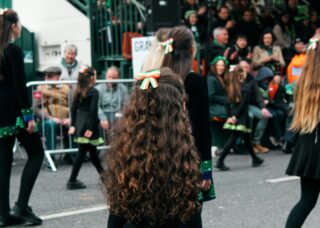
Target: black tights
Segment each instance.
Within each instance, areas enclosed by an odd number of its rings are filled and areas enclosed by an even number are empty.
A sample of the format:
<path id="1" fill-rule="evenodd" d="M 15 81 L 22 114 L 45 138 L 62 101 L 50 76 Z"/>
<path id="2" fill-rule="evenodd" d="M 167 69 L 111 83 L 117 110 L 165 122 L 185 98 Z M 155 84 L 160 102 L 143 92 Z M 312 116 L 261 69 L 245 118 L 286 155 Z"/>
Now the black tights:
<path id="1" fill-rule="evenodd" d="M 102 174 L 103 168 L 98 157 L 97 150 L 96 146 L 94 146 L 90 144 L 79 144 L 79 149 L 76 157 L 74 162 L 70 178 L 69 180 L 73 181 L 76 180 L 80 169 L 83 163 L 85 156 L 88 150 L 90 155 L 91 161 L 100 175 L 101 172 Z"/>
<path id="2" fill-rule="evenodd" d="M 218 163 L 223 164 L 225 159 L 229 153 L 231 148 L 233 148 L 234 147 L 236 143 L 238 138 L 241 136 L 243 136 L 246 148 L 249 154 L 253 159 L 257 158 L 257 157 L 253 150 L 252 145 L 251 139 L 249 134 L 237 131 L 233 131 L 224 145 L 223 150 L 220 156 L 219 157 Z"/>
<path id="3" fill-rule="evenodd" d="M 300 228 L 303 224 L 305 220 L 316 204 L 317 202 L 320 190 L 320 180 L 314 180 L 303 178 L 301 178 L 301 197 L 298 203 L 294 206 L 289 215 L 286 224 L 285 228 Z"/>
<path id="4" fill-rule="evenodd" d="M 13 152 L 12 152 L 15 140 L 16 137 L 17 137 L 21 144 L 24 148 L 28 156 L 28 158 L 22 173 L 19 194 L 17 202 L 17 206 L 23 207 L 27 206 L 34 185 L 40 170 L 44 156 L 44 152 L 41 140 L 38 133 L 28 134 L 26 131 L 22 130 L 17 136 L 14 136 L 0 138 L 0 215 L 8 215 L 10 208 L 9 191 L 11 170 L 13 158 Z"/>

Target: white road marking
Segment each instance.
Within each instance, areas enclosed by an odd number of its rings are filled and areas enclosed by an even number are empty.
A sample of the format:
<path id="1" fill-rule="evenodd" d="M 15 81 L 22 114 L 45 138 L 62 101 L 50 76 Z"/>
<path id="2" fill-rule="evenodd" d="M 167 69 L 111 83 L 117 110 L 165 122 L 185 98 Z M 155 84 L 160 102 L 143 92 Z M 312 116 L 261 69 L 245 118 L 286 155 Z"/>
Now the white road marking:
<path id="1" fill-rule="evenodd" d="M 108 209 L 108 206 L 106 205 L 101 205 L 96 207 L 86 208 L 77 210 L 67 211 L 59 213 L 47 215 L 40 216 L 40 218 L 44 220 L 48 220 L 52 219 L 59 218 L 76 215 L 87 213 L 89 213 L 106 210 Z"/>
<path id="2" fill-rule="evenodd" d="M 265 181 L 271 183 L 276 183 L 290 181 L 297 180 L 301 178 L 294 176 L 289 176 L 291 177 L 286 177 L 271 179 Z"/>

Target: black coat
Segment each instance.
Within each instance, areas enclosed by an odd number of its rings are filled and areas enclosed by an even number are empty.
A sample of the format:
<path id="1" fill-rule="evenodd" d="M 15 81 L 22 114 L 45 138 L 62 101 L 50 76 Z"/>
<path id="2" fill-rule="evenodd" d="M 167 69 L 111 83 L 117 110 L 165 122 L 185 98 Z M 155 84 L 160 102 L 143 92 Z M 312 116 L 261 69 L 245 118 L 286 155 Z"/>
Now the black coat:
<path id="1" fill-rule="evenodd" d="M 249 91 L 249 104 L 252 105 L 258 106 L 260 109 L 265 108 L 264 100 L 262 95 L 259 89 L 257 82 L 254 77 L 250 74 L 247 74 L 247 77 L 245 83 L 247 84 Z"/>
<path id="2" fill-rule="evenodd" d="M 228 60 L 230 65 L 234 65 L 239 64 L 240 61 L 246 59 L 247 59 L 247 55 L 251 52 L 251 47 L 249 46 L 245 48 L 241 49 L 235 44 L 234 44 L 229 48 L 227 49 L 226 54 L 227 52 L 226 57 Z M 238 52 L 236 57 L 233 59 L 231 59 L 231 55 L 236 52 Z"/>

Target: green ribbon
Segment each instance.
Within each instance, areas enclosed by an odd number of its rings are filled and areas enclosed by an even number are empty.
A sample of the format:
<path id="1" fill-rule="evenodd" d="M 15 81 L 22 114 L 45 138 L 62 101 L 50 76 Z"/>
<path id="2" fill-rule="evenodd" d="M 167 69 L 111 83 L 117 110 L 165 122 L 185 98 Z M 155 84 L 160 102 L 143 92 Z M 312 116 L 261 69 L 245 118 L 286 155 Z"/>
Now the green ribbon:
<path id="1" fill-rule="evenodd" d="M 227 123 L 225 123 L 223 127 L 223 129 L 231 130 L 240 131 L 248 133 L 252 132 L 250 131 L 252 130 L 243 125 L 235 125 Z"/>
<path id="2" fill-rule="evenodd" d="M 84 137 L 78 137 L 77 139 L 76 137 L 74 141 L 77 143 L 82 144 L 90 144 L 96 146 L 101 145 L 105 142 L 104 141 L 100 136 L 100 138 L 91 140 L 91 139 Z"/>

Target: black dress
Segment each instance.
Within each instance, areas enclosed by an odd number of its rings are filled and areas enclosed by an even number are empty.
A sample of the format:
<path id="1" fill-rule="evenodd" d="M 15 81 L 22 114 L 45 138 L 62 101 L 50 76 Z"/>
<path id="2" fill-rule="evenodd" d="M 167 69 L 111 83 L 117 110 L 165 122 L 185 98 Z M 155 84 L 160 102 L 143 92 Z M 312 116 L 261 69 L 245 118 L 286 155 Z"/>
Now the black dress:
<path id="1" fill-rule="evenodd" d="M 163 224 L 158 224 L 150 225 L 149 223 L 145 222 L 141 222 L 136 224 L 128 222 L 127 220 L 122 217 L 114 215 L 110 213 L 108 220 L 108 224 L 107 227 L 110 228 L 202 228 L 201 215 L 200 213 L 196 213 L 195 215 L 191 216 L 190 220 L 186 223 L 181 222 L 178 218 L 170 220 Z"/>
<path id="2" fill-rule="evenodd" d="M 292 175 L 307 178 L 313 179 L 320 180 L 320 131 L 319 126 L 311 133 L 307 134 L 300 134 L 297 141 L 290 161 L 285 174 Z"/>
<path id="3" fill-rule="evenodd" d="M 251 132 L 250 127 L 250 123 L 249 116 L 248 111 L 249 113 L 249 105 L 250 99 L 249 94 L 251 93 L 250 88 L 248 84 L 243 84 L 241 87 L 241 98 L 239 103 L 233 104 L 232 104 L 228 102 L 226 106 L 226 110 L 228 118 L 231 117 L 235 116 L 237 121 L 236 120 L 236 124 L 226 123 L 225 123 L 223 128 L 229 130 L 238 131 L 246 133 L 250 133 Z"/>
<path id="4" fill-rule="evenodd" d="M 10 179 L 13 155 L 12 150 L 14 146 L 15 139 L 17 138 L 26 151 L 28 158 L 22 173 L 21 178 L 19 196 L 13 211 L 15 217 L 21 218 L 21 214 L 16 214 L 17 210 L 24 212 L 32 213 L 31 208 L 27 207 L 32 190 L 42 165 L 44 154 L 41 138 L 37 132 L 31 133 L 26 131 L 26 127 L 30 121 L 34 120 L 34 116 L 29 99 L 26 84 L 24 66 L 24 58 L 22 50 L 17 46 L 13 44 L 9 44 L 4 51 L 0 67 L 0 155 L 0 224 L 6 224 L 9 219 L 10 205 L 9 195 L 10 189 Z M 34 223 L 42 223 L 35 216 Z"/>
<path id="5" fill-rule="evenodd" d="M 87 144 L 89 143 L 95 146 L 100 145 L 104 143 L 104 141 L 101 137 L 99 124 L 98 111 L 98 104 L 99 94 L 97 90 L 93 87 L 91 87 L 88 92 L 86 97 L 81 101 L 77 98 L 74 100 L 71 110 L 71 126 L 74 126 L 76 130 L 75 135 L 75 142 L 82 144 Z M 85 137 L 84 135 L 87 130 L 93 131 L 92 137 L 90 139 Z"/>
<path id="6" fill-rule="evenodd" d="M 207 81 L 206 78 L 202 77 L 199 75 L 192 72 L 186 76 L 184 81 L 185 89 L 188 99 L 187 104 L 186 104 L 192 128 L 192 134 L 195 140 L 195 145 L 199 154 L 201 161 L 201 165 L 200 170 L 202 174 L 203 179 L 212 179 L 212 168 L 211 145 L 211 141 L 209 123 L 209 113 Z M 209 191 L 204 191 L 199 194 L 199 201 L 205 201 L 215 199 L 215 189 L 212 181 Z"/>
<path id="7" fill-rule="evenodd" d="M 9 46 L 5 49 L 4 53 L 3 64 L 1 64 L 0 75 L 0 138 L 14 135 L 18 133 L 20 129 L 25 127 L 25 123 L 35 118 L 34 117 L 28 95 L 25 76 L 23 59 L 24 59 L 22 50 L 17 46 L 13 44 L 9 44 Z"/>

